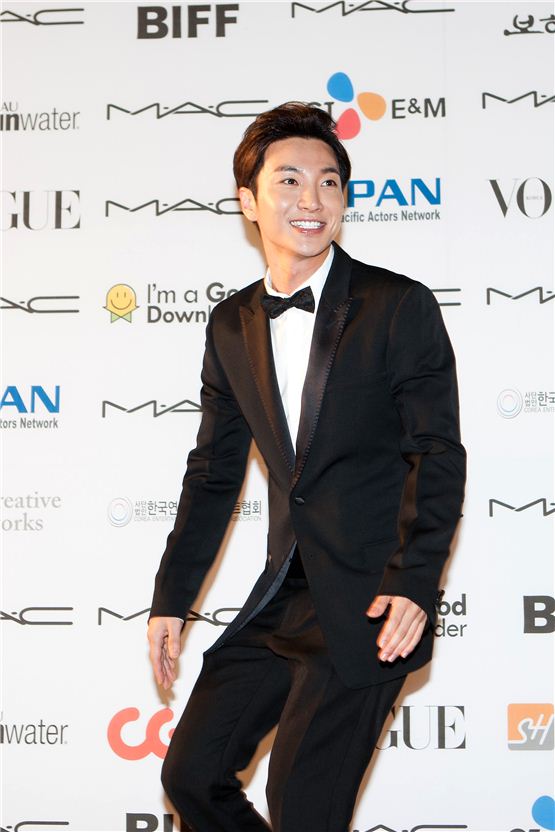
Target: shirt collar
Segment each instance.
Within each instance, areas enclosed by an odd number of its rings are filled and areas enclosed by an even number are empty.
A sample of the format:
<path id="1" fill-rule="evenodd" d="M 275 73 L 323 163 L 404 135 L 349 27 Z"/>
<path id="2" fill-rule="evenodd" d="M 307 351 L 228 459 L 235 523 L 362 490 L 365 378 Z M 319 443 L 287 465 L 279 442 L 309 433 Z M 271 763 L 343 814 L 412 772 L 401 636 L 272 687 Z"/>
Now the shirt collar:
<path id="1" fill-rule="evenodd" d="M 324 285 L 330 270 L 334 254 L 334 248 L 330 244 L 330 249 L 326 258 L 320 267 L 305 281 L 301 285 L 297 287 L 295 291 L 298 291 L 310 285 L 314 296 L 315 304 L 315 309 L 317 309 Z M 273 288 L 271 281 L 270 269 L 268 267 L 264 279 L 264 284 L 267 293 L 273 296 L 282 297 L 290 297 L 290 295 L 280 292 Z"/>

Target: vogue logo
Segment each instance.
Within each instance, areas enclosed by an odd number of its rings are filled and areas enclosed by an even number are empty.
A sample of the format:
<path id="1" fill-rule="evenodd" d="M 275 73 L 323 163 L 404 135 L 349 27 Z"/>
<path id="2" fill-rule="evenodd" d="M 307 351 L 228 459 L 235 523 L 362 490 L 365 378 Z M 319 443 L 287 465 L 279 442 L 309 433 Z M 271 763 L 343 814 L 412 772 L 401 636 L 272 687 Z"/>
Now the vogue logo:
<path id="1" fill-rule="evenodd" d="M 42 192 L 36 191 L 2 191 L 2 230 L 20 229 L 24 228 L 30 230 L 67 230 L 80 228 L 80 190 L 47 190 Z"/>
<path id="2" fill-rule="evenodd" d="M 160 731 L 163 725 L 171 721 L 174 715 L 170 708 L 164 708 L 154 714 L 147 723 L 144 740 L 136 745 L 130 745 L 122 738 L 122 729 L 129 723 L 139 719 L 140 713 L 137 708 L 131 707 L 122 710 L 115 714 L 108 726 L 107 737 L 111 749 L 121 758 L 132 761 L 143 759 L 149 755 L 153 754 L 163 759 L 167 753 L 168 744 L 164 743 L 160 737 Z M 174 729 L 168 730 L 168 736 L 171 740 Z"/>
<path id="3" fill-rule="evenodd" d="M 393 707 L 391 711 L 394 718 L 392 727 L 385 732 L 382 745 L 376 745 L 381 750 L 404 746 L 412 750 L 437 749 L 454 749 L 466 749 L 465 715 L 465 707 L 461 705 L 430 705 L 428 706 L 405 706 Z"/>
<path id="4" fill-rule="evenodd" d="M 551 207 L 552 201 L 552 193 L 548 184 L 539 177 L 531 177 L 524 180 L 513 179 L 513 185 L 509 195 L 507 189 L 503 192 L 497 179 L 488 180 L 504 217 L 506 217 L 514 198 L 518 211 L 528 218 L 539 218 L 545 215 Z M 536 206 L 534 211 L 530 210 L 532 206 Z"/>

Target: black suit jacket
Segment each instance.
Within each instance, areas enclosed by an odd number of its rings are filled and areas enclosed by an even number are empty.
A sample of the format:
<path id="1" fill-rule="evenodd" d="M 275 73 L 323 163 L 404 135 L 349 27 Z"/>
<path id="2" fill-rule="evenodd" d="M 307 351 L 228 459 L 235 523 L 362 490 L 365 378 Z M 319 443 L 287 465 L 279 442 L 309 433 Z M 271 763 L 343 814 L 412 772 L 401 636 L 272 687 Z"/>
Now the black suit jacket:
<path id="1" fill-rule="evenodd" d="M 318 305 L 295 450 L 291 444 L 273 362 L 268 318 L 259 303 L 265 287 L 261 279 L 216 305 L 208 322 L 202 377 L 202 418 L 195 449 L 190 452 L 175 524 L 158 570 L 150 614 L 185 617 L 217 552 L 242 485 L 251 439 L 255 440 L 269 469 L 269 528 L 266 565 L 241 611 L 208 652 L 216 649 L 251 618 L 278 589 L 297 540 L 317 615 L 336 669 L 347 686 L 359 687 L 396 677 L 425 664 L 431 656 L 438 582 L 462 508 L 467 457 L 460 440 L 455 359 L 437 301 L 426 285 L 402 275 L 355 261 L 334 243 L 335 255 Z M 377 593 L 408 596 L 427 612 L 428 626 L 418 646 L 407 658 L 384 664 L 377 659 L 376 638 L 384 620 L 369 619 L 364 613 Z"/>

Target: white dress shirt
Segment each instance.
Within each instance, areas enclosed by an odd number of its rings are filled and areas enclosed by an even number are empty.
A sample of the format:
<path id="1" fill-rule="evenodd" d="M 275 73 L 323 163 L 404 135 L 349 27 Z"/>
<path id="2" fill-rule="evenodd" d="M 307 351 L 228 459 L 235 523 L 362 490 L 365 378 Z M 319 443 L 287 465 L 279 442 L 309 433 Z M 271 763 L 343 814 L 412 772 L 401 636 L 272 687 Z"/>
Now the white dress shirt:
<path id="1" fill-rule="evenodd" d="M 323 287 L 328 275 L 333 259 L 333 246 L 325 260 L 313 275 L 295 289 L 295 292 L 310 286 L 314 295 L 315 305 L 314 315 L 294 306 L 275 318 L 270 318 L 271 341 L 279 389 L 293 445 L 295 448 L 300 416 L 302 392 L 307 370 L 316 314 Z M 285 298 L 291 296 L 274 289 L 271 282 L 271 276 L 268 268 L 264 279 L 266 291 L 271 295 Z"/>

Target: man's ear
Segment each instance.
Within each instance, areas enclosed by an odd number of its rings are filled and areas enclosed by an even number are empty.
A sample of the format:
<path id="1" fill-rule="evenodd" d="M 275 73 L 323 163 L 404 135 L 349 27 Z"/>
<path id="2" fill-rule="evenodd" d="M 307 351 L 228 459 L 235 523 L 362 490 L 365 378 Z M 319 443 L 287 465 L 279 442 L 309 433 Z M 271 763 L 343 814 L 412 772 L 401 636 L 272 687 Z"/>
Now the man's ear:
<path id="1" fill-rule="evenodd" d="M 254 223 L 257 219 L 256 200 L 252 191 L 248 187 L 242 186 L 238 189 L 238 194 L 242 211 L 246 218 Z"/>

